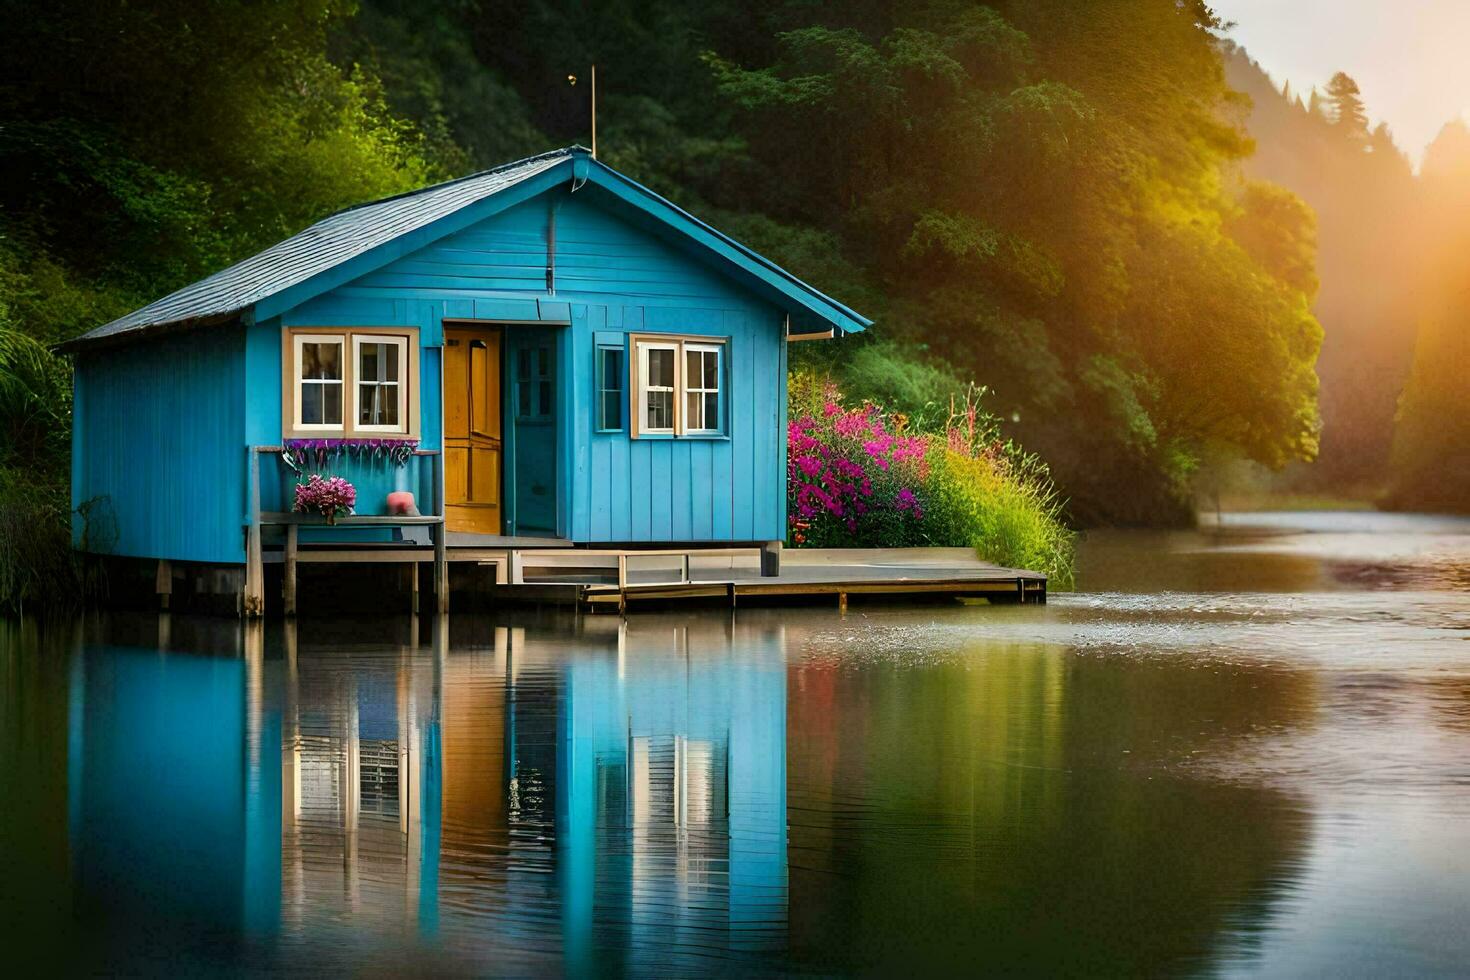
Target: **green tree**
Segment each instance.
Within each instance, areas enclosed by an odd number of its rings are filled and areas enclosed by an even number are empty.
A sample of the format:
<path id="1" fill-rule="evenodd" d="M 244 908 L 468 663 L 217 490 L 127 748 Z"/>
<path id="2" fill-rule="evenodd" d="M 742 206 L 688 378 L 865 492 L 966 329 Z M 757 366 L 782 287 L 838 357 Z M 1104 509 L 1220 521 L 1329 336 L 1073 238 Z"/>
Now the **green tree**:
<path id="1" fill-rule="evenodd" d="M 1339 71 L 1333 75 L 1328 84 L 1326 102 L 1330 110 L 1330 116 L 1333 126 L 1348 139 L 1366 141 L 1368 137 L 1368 120 L 1358 84 L 1346 73 Z"/>

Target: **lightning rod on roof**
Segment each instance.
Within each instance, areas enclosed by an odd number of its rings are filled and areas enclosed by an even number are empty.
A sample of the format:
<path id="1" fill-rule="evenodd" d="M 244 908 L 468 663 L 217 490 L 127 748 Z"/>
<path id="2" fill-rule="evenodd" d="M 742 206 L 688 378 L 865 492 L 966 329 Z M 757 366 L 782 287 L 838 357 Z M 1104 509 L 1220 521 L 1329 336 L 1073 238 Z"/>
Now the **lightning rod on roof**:
<path id="1" fill-rule="evenodd" d="M 591 153 L 594 160 L 597 156 L 596 109 L 597 96 L 596 85 L 596 66 L 591 64 L 590 79 Z M 569 84 L 575 86 L 578 80 L 576 74 L 568 74 L 567 79 Z"/>

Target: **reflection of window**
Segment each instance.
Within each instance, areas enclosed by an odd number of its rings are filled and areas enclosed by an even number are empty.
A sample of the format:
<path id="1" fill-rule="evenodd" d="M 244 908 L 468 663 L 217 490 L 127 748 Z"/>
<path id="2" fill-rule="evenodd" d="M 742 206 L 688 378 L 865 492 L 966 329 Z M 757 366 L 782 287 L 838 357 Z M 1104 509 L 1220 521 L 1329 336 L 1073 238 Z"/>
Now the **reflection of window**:
<path id="1" fill-rule="evenodd" d="M 634 415 L 635 435 L 672 435 L 707 436 L 721 434 L 724 430 L 722 401 L 724 342 L 641 336 L 635 340 L 636 360 Z"/>
<path id="2" fill-rule="evenodd" d="M 401 382 L 406 360 L 407 340 L 401 337 L 366 335 L 354 335 L 353 343 L 356 372 L 356 393 L 355 428 L 359 431 L 382 432 L 405 432 L 406 406 L 406 388 Z"/>
<path id="3" fill-rule="evenodd" d="M 340 431 L 343 427 L 343 380 L 342 337 L 297 334 L 295 338 L 295 381 L 297 389 L 295 424 L 298 429 L 307 429 Z"/>
<path id="4" fill-rule="evenodd" d="M 624 398 L 623 391 L 624 372 L 623 368 L 624 348 L 619 342 L 617 345 L 601 344 L 596 348 L 597 426 L 598 431 L 609 432 L 619 431 L 623 428 L 622 415 Z"/>
<path id="5" fill-rule="evenodd" d="M 411 328 L 378 330 L 332 329 L 287 330 L 283 332 L 282 409 L 283 435 L 305 437 L 324 435 L 349 438 L 355 435 L 383 437 L 416 435 L 417 421 L 415 381 L 418 368 L 417 332 Z"/>

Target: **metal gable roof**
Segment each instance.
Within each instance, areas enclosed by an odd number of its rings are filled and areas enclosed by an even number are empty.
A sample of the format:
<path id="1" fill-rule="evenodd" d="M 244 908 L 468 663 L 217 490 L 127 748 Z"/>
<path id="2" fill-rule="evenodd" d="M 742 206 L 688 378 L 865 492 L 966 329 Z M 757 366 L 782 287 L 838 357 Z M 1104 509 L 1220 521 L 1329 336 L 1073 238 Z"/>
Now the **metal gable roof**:
<path id="1" fill-rule="evenodd" d="M 80 346 L 165 325 L 214 320 L 242 312 L 258 302 L 400 236 L 419 229 L 466 206 L 544 172 L 568 160 L 572 151 L 563 149 L 517 161 L 498 168 L 404 194 L 348 208 L 322 220 L 267 249 L 76 338 L 62 347 Z"/>
<path id="2" fill-rule="evenodd" d="M 110 340 L 125 341 L 146 331 L 221 321 L 236 316 L 263 301 L 402 236 L 424 228 L 462 208 L 492 196 L 588 152 L 579 146 L 541 154 L 462 178 L 343 210 L 260 252 L 60 346 L 63 351 Z M 725 252 L 724 258 L 748 269 L 759 269 L 809 306 L 825 307 L 850 329 L 861 329 L 872 322 L 827 297 L 768 260 L 638 184 L 599 163 L 597 170 L 614 177 L 650 203 L 667 209 L 665 221 L 677 214 L 674 223 L 686 222 L 685 234 L 707 234 L 704 245 Z"/>

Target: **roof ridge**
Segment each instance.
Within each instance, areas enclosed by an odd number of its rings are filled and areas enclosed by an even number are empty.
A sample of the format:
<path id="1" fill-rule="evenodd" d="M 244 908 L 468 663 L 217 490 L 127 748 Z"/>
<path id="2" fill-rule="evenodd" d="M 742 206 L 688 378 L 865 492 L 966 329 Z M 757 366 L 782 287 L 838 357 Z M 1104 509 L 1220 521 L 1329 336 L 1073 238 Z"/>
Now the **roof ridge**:
<path id="1" fill-rule="evenodd" d="M 585 148 L 575 144 L 569 147 L 563 147 L 536 154 L 491 168 L 377 199 L 356 203 L 325 216 L 312 224 L 319 224 L 323 221 L 363 208 L 419 195 L 431 191 L 466 182 L 541 161 L 569 155 Z"/>

